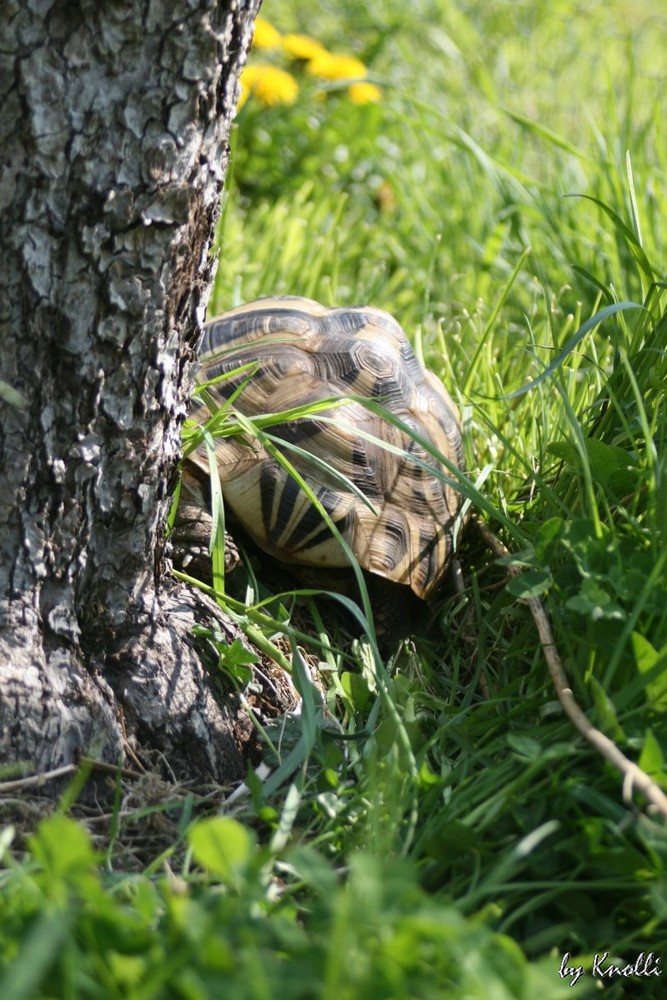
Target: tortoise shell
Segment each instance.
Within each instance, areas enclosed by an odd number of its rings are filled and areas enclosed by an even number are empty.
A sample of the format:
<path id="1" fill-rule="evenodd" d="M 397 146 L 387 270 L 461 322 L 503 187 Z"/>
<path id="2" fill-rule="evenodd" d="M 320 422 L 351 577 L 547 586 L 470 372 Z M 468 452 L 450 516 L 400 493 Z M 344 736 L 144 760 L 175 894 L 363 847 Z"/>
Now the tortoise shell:
<path id="1" fill-rule="evenodd" d="M 210 380 L 254 362 L 250 368 L 216 383 L 208 391 L 219 405 L 234 395 L 232 406 L 247 417 L 275 413 L 313 402 L 351 395 L 375 400 L 456 466 L 462 465 L 462 447 L 457 409 L 438 379 L 421 365 L 400 326 L 388 313 L 371 307 L 329 309 L 309 299 L 289 296 L 261 299 L 230 311 L 209 322 L 204 333 L 201 379 Z M 407 586 L 420 598 L 428 598 L 443 575 L 450 555 L 452 527 L 460 502 L 459 493 L 434 472 L 449 474 L 416 440 L 358 401 L 350 400 L 314 416 L 286 421 L 268 428 L 284 455 L 308 484 L 366 571 Z M 284 563 L 309 567 L 350 567 L 345 551 L 295 479 L 257 441 L 244 434 L 215 439 L 216 456 L 225 505 L 259 547 Z M 208 464 L 204 447 L 184 462 L 184 482 L 192 491 L 197 481 L 201 492 L 208 482 Z M 209 415 L 196 397 L 192 415 L 202 423 Z M 341 474 L 367 498 L 367 503 L 335 473 Z M 387 450 L 372 437 L 400 451 Z"/>

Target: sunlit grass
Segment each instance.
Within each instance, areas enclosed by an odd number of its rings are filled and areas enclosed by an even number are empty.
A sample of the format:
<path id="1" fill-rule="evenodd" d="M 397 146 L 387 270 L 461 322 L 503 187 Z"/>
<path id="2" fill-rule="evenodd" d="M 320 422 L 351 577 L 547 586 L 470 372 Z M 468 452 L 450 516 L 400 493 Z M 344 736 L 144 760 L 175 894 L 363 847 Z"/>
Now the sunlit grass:
<path id="1" fill-rule="evenodd" d="M 664 238 L 659 220 L 666 203 L 659 178 L 665 164 L 658 38 L 664 41 L 666 25 L 649 3 L 635 7 L 631 19 L 621 5 L 591 4 L 578 14 L 565 1 L 551 7 L 492 5 L 416 4 L 409 24 L 392 2 L 346 9 L 354 47 L 384 91 L 381 105 L 353 110 L 334 95 L 319 106 L 306 88 L 288 114 L 242 112 L 235 141 L 236 171 L 227 195 L 221 241 L 234 251 L 223 260 L 212 305 L 214 311 L 265 294 L 304 294 L 334 305 L 369 303 L 391 311 L 408 331 L 417 350 L 455 396 L 462 410 L 469 478 L 482 477 L 483 515 L 502 532 L 526 574 L 511 588 L 470 531 L 463 544 L 465 595 L 447 599 L 430 632 L 390 664 L 391 694 L 408 727 L 424 781 L 418 796 L 419 837 L 405 820 L 411 796 L 386 722 L 368 734 L 363 784 L 372 800 L 366 835 L 381 850 L 407 851 L 421 860 L 428 885 L 449 892 L 468 913 L 493 902 L 496 926 L 510 929 L 531 955 L 548 949 L 595 952 L 597 939 L 616 940 L 619 951 L 651 936 L 647 889 L 663 876 L 651 823 L 632 821 L 619 782 L 563 722 L 530 619 L 513 595 L 531 590 L 544 596 L 576 695 L 591 719 L 664 784 L 665 719 L 659 691 L 667 642 L 667 558 L 665 510 L 665 399 Z M 275 21 L 284 30 L 331 31 L 326 41 L 339 44 L 340 6 L 313 12 L 275 4 Z M 634 853 L 648 864 L 641 880 L 611 859 Z M 350 704 L 334 699 L 331 706 L 348 725 Z M 385 817 L 381 842 L 376 841 L 378 812 Z M 341 837 L 341 817 L 330 820 Z"/>
<path id="2" fill-rule="evenodd" d="M 299 712 L 274 721 L 254 715 L 270 774 L 249 773 L 247 790 L 231 801 L 216 793 L 215 808 L 239 824 L 190 833 L 195 801 L 186 794 L 177 802 L 178 831 L 141 877 L 123 875 L 122 832 L 157 807 L 114 812 L 114 832 L 106 859 L 113 890 L 101 886 L 86 842 L 57 865 L 64 829 L 42 829 L 27 868 L 11 854 L 0 891 L 0 961 L 14 961 L 18 935 L 26 937 L 18 961 L 0 982 L 2 996 L 29 997 L 55 968 L 65 995 L 96 996 L 102 980 L 110 996 L 369 997 L 562 997 L 573 993 L 557 974 L 565 951 L 589 972 L 575 987 L 579 996 L 598 994 L 590 972 L 593 954 L 606 950 L 630 962 L 642 951 L 666 955 L 665 825 L 573 731 L 560 709 L 522 593 L 541 593 L 575 694 L 586 715 L 664 788 L 667 741 L 667 339 L 664 220 L 667 216 L 664 78 L 667 18 L 651 0 L 530 3 L 373 0 L 369 3 L 266 0 L 262 14 L 283 36 L 297 33 L 361 60 L 382 99 L 355 106 L 342 85 L 328 89 L 293 66 L 298 92 L 289 106 L 247 101 L 237 119 L 219 234 L 220 263 L 208 315 L 264 295 L 297 294 L 337 306 L 371 304 L 395 314 L 425 363 L 440 376 L 461 409 L 470 501 L 504 540 L 526 573 L 513 583 L 470 527 L 459 543 L 464 591 L 441 596 L 428 628 L 384 661 L 372 642 L 334 637 L 318 596 L 312 597 L 310 635 L 293 613 L 297 598 L 287 585 L 273 601 L 261 579 L 248 582 L 249 605 L 216 593 L 256 645 L 290 670 L 301 701 Z M 247 660 L 212 632 L 207 638 L 219 668 L 254 712 Z M 618 1000 L 626 983 L 608 982 L 603 995 Z M 632 984 L 647 999 L 659 978 Z M 213 541 L 218 567 L 224 563 L 222 531 Z M 274 46 L 250 58 L 280 59 Z"/>

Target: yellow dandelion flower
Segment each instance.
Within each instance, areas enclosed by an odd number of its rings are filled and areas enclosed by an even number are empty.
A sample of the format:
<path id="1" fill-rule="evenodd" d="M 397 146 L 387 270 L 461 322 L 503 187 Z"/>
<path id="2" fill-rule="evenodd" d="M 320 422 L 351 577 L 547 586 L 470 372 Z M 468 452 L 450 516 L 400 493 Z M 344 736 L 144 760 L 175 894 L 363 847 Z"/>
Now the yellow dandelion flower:
<path id="1" fill-rule="evenodd" d="M 243 107 L 251 95 L 253 91 L 254 84 L 257 77 L 257 70 L 262 68 L 252 65 L 250 66 L 245 66 L 241 73 L 239 82 L 240 84 L 240 94 L 237 106 L 237 113 Z"/>
<path id="2" fill-rule="evenodd" d="M 268 67 L 268 64 L 251 64 L 244 67 L 241 73 L 241 83 L 251 89 L 256 81 Z"/>
<path id="3" fill-rule="evenodd" d="M 282 36 L 282 47 L 286 54 L 296 60 L 302 60 L 306 61 L 311 60 L 318 56 L 327 54 L 326 49 L 316 40 L 304 34 L 293 33 Z"/>
<path id="4" fill-rule="evenodd" d="M 284 70 L 276 66 L 255 64 L 244 69 L 241 76 L 242 96 L 239 106 L 240 108 L 250 94 L 254 95 L 264 106 L 272 106 L 280 104 L 291 104 L 295 99 L 298 92 L 298 84 L 294 77 Z M 247 95 L 243 96 L 245 90 Z"/>
<path id="5" fill-rule="evenodd" d="M 255 23 L 252 47 L 259 50 L 266 50 L 278 48 L 281 44 L 281 35 L 275 27 L 262 17 L 257 17 Z"/>
<path id="6" fill-rule="evenodd" d="M 378 103 L 382 98 L 382 92 L 380 88 L 374 84 L 366 81 L 362 81 L 350 85 L 347 91 L 349 99 L 355 104 Z"/>
<path id="7" fill-rule="evenodd" d="M 364 78 L 367 74 L 367 69 L 363 62 L 355 57 L 346 55 L 338 55 L 324 51 L 313 58 L 308 62 L 306 69 L 311 74 L 329 80 L 335 80 L 357 78 Z"/>
<path id="8" fill-rule="evenodd" d="M 237 104 L 237 112 L 240 111 L 248 99 L 250 95 L 250 90 L 248 86 L 244 81 L 242 76 L 240 80 L 240 91 L 239 98 Z"/>
<path id="9" fill-rule="evenodd" d="M 240 86 L 241 90 L 239 100 L 237 106 L 237 111 L 241 109 L 254 91 L 255 84 L 267 67 L 260 65 L 246 65 L 242 71 L 240 77 Z"/>

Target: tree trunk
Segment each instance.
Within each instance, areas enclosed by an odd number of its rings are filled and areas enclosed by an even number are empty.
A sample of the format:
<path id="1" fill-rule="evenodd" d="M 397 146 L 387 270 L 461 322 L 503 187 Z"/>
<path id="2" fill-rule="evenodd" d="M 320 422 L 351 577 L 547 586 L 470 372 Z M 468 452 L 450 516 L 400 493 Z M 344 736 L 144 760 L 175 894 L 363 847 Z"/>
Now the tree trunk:
<path id="1" fill-rule="evenodd" d="M 216 609 L 166 577 L 165 522 L 179 454 L 180 425 L 212 275 L 211 246 L 227 161 L 227 143 L 237 86 L 259 0 L 9 0 L 0 6 L 3 25 L 0 87 L 0 759 L 46 772 L 87 754 L 114 763 L 128 750 L 162 754 L 178 778 L 223 780 L 244 770 L 234 712 L 214 700 L 189 627 L 205 612 L 214 618 Z"/>

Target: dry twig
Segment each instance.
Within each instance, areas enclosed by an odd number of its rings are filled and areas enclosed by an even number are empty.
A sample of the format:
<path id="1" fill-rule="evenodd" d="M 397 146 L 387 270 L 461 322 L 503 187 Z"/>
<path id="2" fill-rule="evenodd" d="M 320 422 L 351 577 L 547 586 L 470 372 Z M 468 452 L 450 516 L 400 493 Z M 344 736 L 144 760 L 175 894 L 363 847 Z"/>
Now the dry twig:
<path id="1" fill-rule="evenodd" d="M 667 818 L 667 797 L 656 783 L 640 768 L 623 754 L 616 744 L 592 724 L 576 702 L 556 646 L 548 617 L 541 601 L 537 598 L 526 598 L 525 602 L 529 608 L 539 636 L 541 646 L 560 702 L 566 714 L 576 729 L 594 748 L 622 774 L 624 798 L 629 801 L 633 788 L 639 789 L 660 814 Z M 476 525 L 485 543 L 498 558 L 511 556 L 510 551 L 481 520 L 475 518 Z M 511 565 L 507 568 L 512 576 L 520 575 L 521 569 Z"/>
<path id="2" fill-rule="evenodd" d="M 116 775 L 120 772 L 123 777 L 137 779 L 142 777 L 141 773 L 113 764 L 109 764 L 86 757 L 82 757 L 78 763 L 71 763 L 50 771 L 28 775 L 21 778 L 0 782 L 0 793 L 4 794 L 10 792 L 36 786 L 42 786 L 48 781 L 64 777 L 77 771 L 79 766 L 87 766 L 92 769 L 103 771 Z"/>

